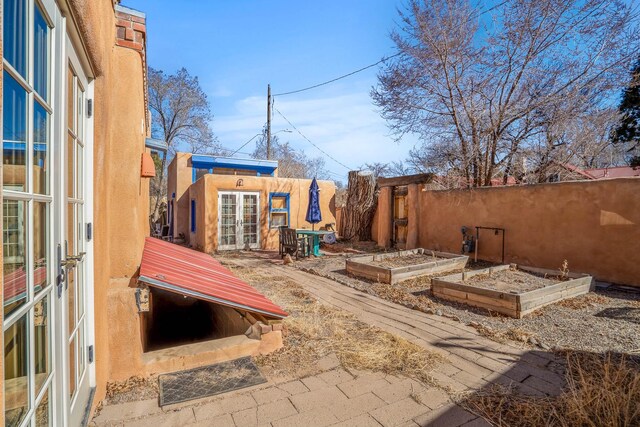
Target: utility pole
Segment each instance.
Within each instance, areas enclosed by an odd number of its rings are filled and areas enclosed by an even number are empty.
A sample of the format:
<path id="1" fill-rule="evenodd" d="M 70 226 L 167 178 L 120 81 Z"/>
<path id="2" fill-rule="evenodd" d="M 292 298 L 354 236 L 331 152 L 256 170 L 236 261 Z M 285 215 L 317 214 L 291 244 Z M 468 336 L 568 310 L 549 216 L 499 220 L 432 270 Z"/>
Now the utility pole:
<path id="1" fill-rule="evenodd" d="M 271 156 L 271 91 L 270 84 L 268 84 L 267 110 L 267 124 L 266 147 L 266 157 L 268 161 Z"/>

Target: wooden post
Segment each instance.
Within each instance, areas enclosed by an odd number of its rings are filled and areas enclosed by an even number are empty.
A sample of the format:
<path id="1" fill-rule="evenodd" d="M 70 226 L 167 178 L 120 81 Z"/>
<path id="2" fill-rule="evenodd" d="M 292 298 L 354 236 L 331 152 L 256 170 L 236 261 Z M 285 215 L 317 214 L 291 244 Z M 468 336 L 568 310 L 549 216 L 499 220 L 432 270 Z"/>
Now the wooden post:
<path id="1" fill-rule="evenodd" d="M 266 147 L 266 158 L 268 161 L 271 157 L 271 91 L 270 84 L 268 84 L 267 110 L 267 124 Z"/>

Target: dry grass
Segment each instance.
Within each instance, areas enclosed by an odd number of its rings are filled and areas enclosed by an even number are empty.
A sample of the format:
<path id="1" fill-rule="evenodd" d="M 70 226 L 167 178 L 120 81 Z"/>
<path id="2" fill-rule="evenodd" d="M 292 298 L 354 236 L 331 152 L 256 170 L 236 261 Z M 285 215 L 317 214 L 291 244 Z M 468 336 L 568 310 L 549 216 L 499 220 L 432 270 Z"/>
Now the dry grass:
<path id="1" fill-rule="evenodd" d="M 514 395 L 511 390 L 498 387 L 471 396 L 461 403 L 469 409 L 483 416 L 497 426 L 556 426 L 560 427 L 579 426 L 640 426 L 640 364 L 636 361 L 617 356 L 588 353 L 568 353 L 567 358 L 567 385 L 559 396 L 545 398 Z"/>
<path id="2" fill-rule="evenodd" d="M 607 298 L 601 295 L 594 293 L 589 293 L 584 295 L 573 298 L 562 300 L 556 303 L 556 305 L 567 308 L 575 310 L 579 310 L 587 308 L 590 306 L 595 305 L 606 304 L 608 300 Z"/>
<path id="3" fill-rule="evenodd" d="M 429 352 L 406 340 L 359 321 L 350 313 L 318 303 L 313 296 L 304 290 L 301 286 L 290 280 L 274 281 L 272 277 L 262 276 L 254 270 L 249 273 L 235 270 L 241 275 L 269 297 L 288 311 L 290 315 L 284 322 L 283 338 L 284 344 L 283 348 L 268 355 L 256 357 L 256 362 L 261 366 L 267 368 L 275 376 L 299 376 L 310 375 L 318 371 L 317 361 L 331 354 L 335 354 L 344 368 L 382 372 L 395 375 L 404 375 L 428 383 L 433 383 L 428 373 L 443 359 L 438 354 Z"/>
<path id="4" fill-rule="evenodd" d="M 506 330 L 502 330 L 494 329 L 478 323 L 475 323 L 471 325 L 477 330 L 479 334 L 498 342 L 503 342 L 514 341 L 524 343 L 528 342 L 530 338 L 535 336 L 535 335 L 519 328 L 510 328 Z"/>
<path id="5" fill-rule="evenodd" d="M 377 283 L 371 286 L 372 294 L 386 300 L 409 307 L 422 309 L 433 308 L 436 307 L 432 300 L 424 296 L 416 296 L 397 286 L 387 284 Z"/>
<path id="6" fill-rule="evenodd" d="M 140 376 L 135 376 L 124 381 L 110 382 L 107 385 L 105 402 L 109 404 L 115 404 L 152 398 L 157 398 L 159 388 L 157 376 L 144 377 Z"/>

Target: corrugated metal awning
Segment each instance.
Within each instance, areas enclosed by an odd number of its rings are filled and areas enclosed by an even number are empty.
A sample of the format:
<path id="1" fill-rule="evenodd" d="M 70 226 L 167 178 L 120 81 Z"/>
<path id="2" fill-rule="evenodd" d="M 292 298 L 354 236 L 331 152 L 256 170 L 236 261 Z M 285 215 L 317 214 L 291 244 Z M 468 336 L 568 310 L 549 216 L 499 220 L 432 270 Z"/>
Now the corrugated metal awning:
<path id="1" fill-rule="evenodd" d="M 140 276 L 138 280 L 151 286 L 188 296 L 264 315 L 268 317 L 282 318 L 287 316 L 287 313 L 248 284 L 238 278 L 230 271 L 209 255 L 158 239 L 146 237 L 140 272 Z"/>

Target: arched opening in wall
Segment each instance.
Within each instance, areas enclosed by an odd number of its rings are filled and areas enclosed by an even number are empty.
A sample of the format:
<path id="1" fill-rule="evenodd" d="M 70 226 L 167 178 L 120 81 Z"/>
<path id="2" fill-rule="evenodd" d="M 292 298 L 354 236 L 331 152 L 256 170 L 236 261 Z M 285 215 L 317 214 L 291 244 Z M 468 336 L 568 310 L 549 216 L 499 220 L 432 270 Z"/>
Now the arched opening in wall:
<path id="1" fill-rule="evenodd" d="M 250 328 L 251 324 L 242 312 L 233 308 L 190 297 L 156 288 L 150 288 L 150 298 L 149 311 L 144 314 L 143 325 L 145 336 L 143 340 L 145 352 L 165 349 L 173 347 L 242 335 Z"/>

